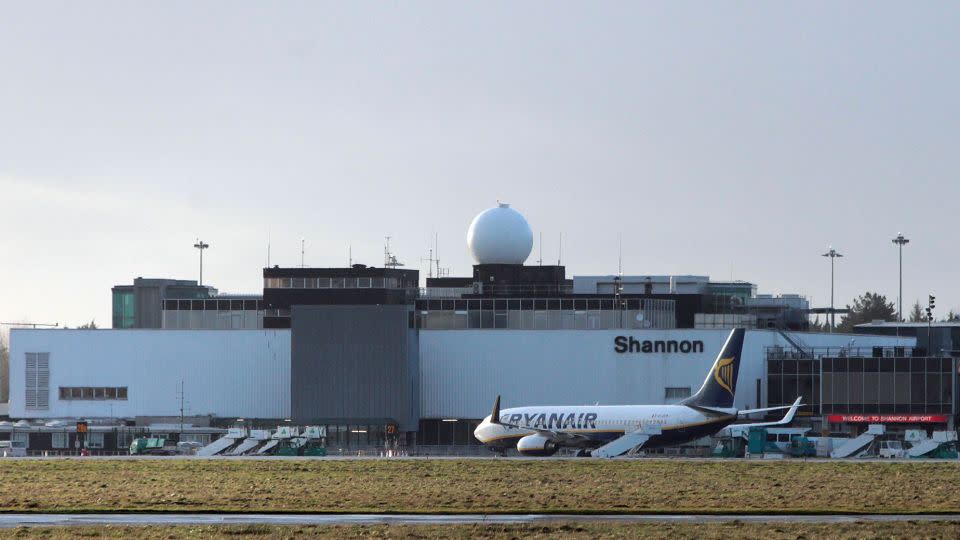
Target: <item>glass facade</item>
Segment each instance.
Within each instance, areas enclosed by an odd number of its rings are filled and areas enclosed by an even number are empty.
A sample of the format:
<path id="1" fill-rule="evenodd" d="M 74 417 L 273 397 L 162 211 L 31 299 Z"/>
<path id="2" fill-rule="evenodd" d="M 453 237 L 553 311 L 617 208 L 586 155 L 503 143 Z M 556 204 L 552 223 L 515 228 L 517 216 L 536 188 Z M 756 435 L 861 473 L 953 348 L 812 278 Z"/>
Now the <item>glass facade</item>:
<path id="1" fill-rule="evenodd" d="M 804 358 L 789 354 L 783 358 L 768 358 L 767 367 L 767 374 L 768 406 L 791 405 L 798 396 L 804 396 L 803 402 L 810 406 L 805 409 L 816 414 L 820 407 L 820 359 Z"/>
<path id="2" fill-rule="evenodd" d="M 415 327 L 427 330 L 484 329 L 549 330 L 562 329 L 676 328 L 675 302 L 671 300 L 630 298 L 621 300 L 619 307 L 615 298 L 531 298 L 477 299 L 441 299 L 417 300 L 415 306 Z"/>
<path id="3" fill-rule="evenodd" d="M 135 324 L 134 291 L 118 291 L 114 290 L 112 297 L 112 327 L 116 329 L 124 329 L 133 328 Z"/>
<path id="4" fill-rule="evenodd" d="M 348 277 L 270 277 L 264 278 L 264 289 L 366 289 L 370 288 L 381 289 L 415 288 L 417 283 L 395 277 Z"/>
<path id="5" fill-rule="evenodd" d="M 951 358 L 931 357 L 908 358 L 904 357 L 836 357 L 822 359 L 822 413 L 941 413 L 948 414 L 952 412 L 953 362 Z"/>
<path id="6" fill-rule="evenodd" d="M 869 356 L 824 356 L 820 358 L 804 357 L 797 353 L 768 353 L 767 362 L 768 406 L 790 405 L 799 395 L 811 406 L 809 410 L 816 414 L 952 414 L 954 377 L 956 372 L 953 359 L 948 357 L 926 357 L 892 356 L 892 352 L 905 353 L 902 348 L 885 349 L 878 348 Z"/>

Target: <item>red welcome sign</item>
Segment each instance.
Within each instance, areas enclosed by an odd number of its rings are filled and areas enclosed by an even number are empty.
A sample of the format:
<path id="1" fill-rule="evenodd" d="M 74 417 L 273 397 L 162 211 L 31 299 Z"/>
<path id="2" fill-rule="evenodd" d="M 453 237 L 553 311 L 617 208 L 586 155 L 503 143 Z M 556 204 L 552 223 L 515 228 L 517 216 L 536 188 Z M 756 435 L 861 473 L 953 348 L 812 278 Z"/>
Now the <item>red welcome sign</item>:
<path id="1" fill-rule="evenodd" d="M 946 415 L 913 414 L 891 414 L 875 415 L 853 414 L 832 414 L 827 417 L 829 423 L 946 423 L 948 419 Z"/>

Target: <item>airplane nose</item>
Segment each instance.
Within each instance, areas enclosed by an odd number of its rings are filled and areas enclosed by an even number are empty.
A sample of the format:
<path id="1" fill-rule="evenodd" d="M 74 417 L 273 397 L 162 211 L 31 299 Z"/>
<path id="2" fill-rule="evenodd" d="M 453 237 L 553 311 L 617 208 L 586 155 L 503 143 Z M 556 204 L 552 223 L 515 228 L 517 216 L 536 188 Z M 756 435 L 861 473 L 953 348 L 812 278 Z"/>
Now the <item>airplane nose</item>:
<path id="1" fill-rule="evenodd" d="M 489 421 L 491 417 L 487 416 L 481 422 L 474 430 L 474 437 L 482 443 L 486 442 L 485 433 L 490 425 Z"/>

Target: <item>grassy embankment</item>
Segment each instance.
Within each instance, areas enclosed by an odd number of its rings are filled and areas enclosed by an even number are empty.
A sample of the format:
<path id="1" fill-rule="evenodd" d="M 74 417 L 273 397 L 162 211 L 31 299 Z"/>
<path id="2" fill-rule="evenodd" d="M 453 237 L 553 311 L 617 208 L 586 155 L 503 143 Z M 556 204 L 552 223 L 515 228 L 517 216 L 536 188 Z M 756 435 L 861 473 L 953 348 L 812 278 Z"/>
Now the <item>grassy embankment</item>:
<path id="1" fill-rule="evenodd" d="M 72 460 L 0 460 L 0 510 L 7 512 L 227 512 L 568 513 L 960 513 L 960 463 L 838 463 L 636 460 L 282 460 Z"/>
<path id="2" fill-rule="evenodd" d="M 734 522 L 718 524 L 645 523 L 641 524 L 607 523 L 563 523 L 540 525 L 449 525 L 415 526 L 398 525 L 309 527 L 287 526 L 184 526 L 126 527 L 106 526 L 0 529 L 0 539 L 32 537 L 55 540 L 93 537 L 156 540 L 227 538 L 237 539 L 254 538 L 392 538 L 396 539 L 419 538 L 487 539 L 492 540 L 527 538 L 602 539 L 648 538 L 658 540 L 677 539 L 717 540 L 762 538 L 772 540 L 807 538 L 956 538 L 960 535 L 960 524 L 939 522 L 852 523 L 828 524 L 748 524 Z"/>

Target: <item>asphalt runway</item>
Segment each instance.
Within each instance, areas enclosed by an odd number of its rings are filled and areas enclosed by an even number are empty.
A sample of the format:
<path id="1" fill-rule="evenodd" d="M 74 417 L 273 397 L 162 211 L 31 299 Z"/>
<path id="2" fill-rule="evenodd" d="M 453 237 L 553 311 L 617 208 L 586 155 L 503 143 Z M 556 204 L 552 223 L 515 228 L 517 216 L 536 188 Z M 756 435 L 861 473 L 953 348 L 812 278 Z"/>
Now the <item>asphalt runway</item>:
<path id="1" fill-rule="evenodd" d="M 118 514 L 0 514 L 0 528 L 27 526 L 133 525 L 139 526 L 168 525 L 378 525 L 511 524 L 529 524 L 549 522 L 609 522 L 620 523 L 641 522 L 708 523 L 737 521 L 752 523 L 853 523 L 857 522 L 936 521 L 960 522 L 960 514 L 932 515 L 853 515 L 849 514 L 827 515 L 701 515 L 687 514 L 665 515 L 587 515 L 521 514 L 486 515 L 480 514 L 445 515 L 437 514 L 187 514 L 144 514 L 122 513 Z"/>

